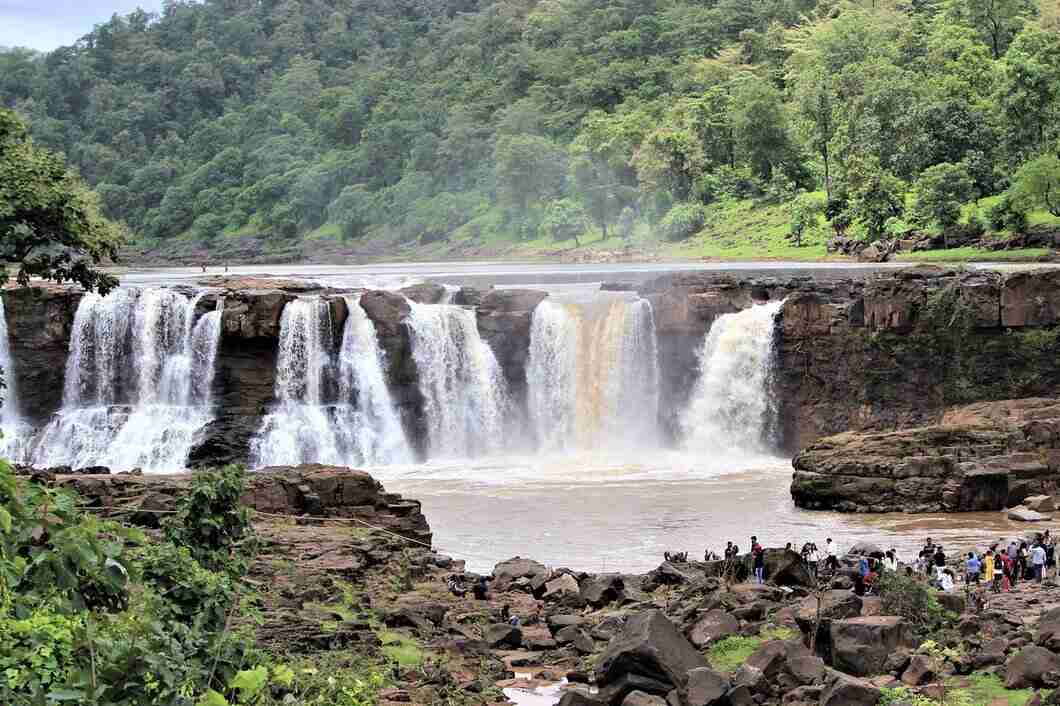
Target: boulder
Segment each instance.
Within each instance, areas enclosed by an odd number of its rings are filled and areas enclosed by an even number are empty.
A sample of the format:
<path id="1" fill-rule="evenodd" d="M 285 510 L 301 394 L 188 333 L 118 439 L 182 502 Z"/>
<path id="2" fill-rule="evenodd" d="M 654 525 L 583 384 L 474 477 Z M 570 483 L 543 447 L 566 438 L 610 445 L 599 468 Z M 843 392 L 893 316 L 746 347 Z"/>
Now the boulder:
<path id="1" fill-rule="evenodd" d="M 492 648 L 501 648 L 505 647 L 516 648 L 520 647 L 522 643 L 522 632 L 519 627 L 508 624 L 494 624 L 486 627 L 483 632 L 485 642 Z"/>
<path id="2" fill-rule="evenodd" d="M 764 561 L 765 565 L 764 572 L 765 578 L 776 585 L 792 586 L 813 587 L 815 582 L 800 554 L 792 550 L 768 548 L 765 551 Z M 747 562 L 752 561 L 748 555 Z M 752 570 L 749 565 L 748 570 Z"/>
<path id="3" fill-rule="evenodd" d="M 590 576 L 582 580 L 580 584 L 580 595 L 588 604 L 596 608 L 600 608 L 619 599 L 624 593 L 624 582 L 622 576 L 617 574 L 604 574 L 606 575 Z"/>
<path id="4" fill-rule="evenodd" d="M 926 655 L 918 654 L 913 656 L 908 665 L 902 673 L 901 680 L 904 684 L 914 687 L 922 685 L 933 680 L 935 676 L 935 665 L 933 660 Z"/>
<path id="5" fill-rule="evenodd" d="M 823 691 L 820 698 L 820 706 L 875 706 L 881 698 L 880 690 L 867 681 L 842 674 L 837 674 L 834 680 Z"/>
<path id="6" fill-rule="evenodd" d="M 546 621 L 548 627 L 554 636 L 560 630 L 569 626 L 577 626 L 582 624 L 582 618 L 576 615 L 562 614 L 549 615 Z"/>
<path id="7" fill-rule="evenodd" d="M 607 706 L 604 702 L 595 699 L 578 690 L 573 689 L 565 691 L 558 703 L 558 706 Z"/>
<path id="8" fill-rule="evenodd" d="M 689 631 L 688 636 L 693 645 L 701 649 L 716 641 L 738 633 L 740 626 L 739 621 L 731 614 L 723 610 L 717 609 L 708 611 L 699 618 Z"/>
<path id="9" fill-rule="evenodd" d="M 848 553 L 863 556 L 868 556 L 883 557 L 885 553 L 883 549 L 878 545 L 871 542 L 864 541 L 860 541 L 851 546 Z"/>
<path id="10" fill-rule="evenodd" d="M 1055 652 L 1060 652 L 1060 607 L 1054 607 L 1040 615 L 1038 625 L 1038 636 L 1036 642 L 1038 645 Z"/>
<path id="11" fill-rule="evenodd" d="M 570 574 L 563 574 L 545 583 L 544 588 L 543 598 L 547 600 L 553 598 L 578 595 L 580 592 L 579 582 Z"/>
<path id="12" fill-rule="evenodd" d="M 1038 522 L 1050 520 L 1050 516 L 1035 511 L 1023 506 L 1018 506 L 1007 511 L 1007 518 L 1011 520 L 1026 522 Z"/>
<path id="13" fill-rule="evenodd" d="M 1010 660 L 1007 666 L 1005 676 L 1005 687 L 1011 689 L 1018 689 L 1044 686 L 1046 677 L 1049 673 L 1060 670 L 1060 657 L 1043 647 L 1032 645 L 1024 648 Z"/>
<path id="14" fill-rule="evenodd" d="M 892 616 L 867 616 L 832 621 L 830 625 L 830 641 L 832 664 L 835 668 L 856 676 L 869 676 L 883 673 L 889 656 L 900 650 L 912 648 L 915 644 L 909 627 L 903 618 Z"/>
<path id="15" fill-rule="evenodd" d="M 631 616 L 620 634 L 613 639 L 597 662 L 596 678 L 603 700 L 609 703 L 619 703 L 630 691 L 639 690 L 663 697 L 672 690 L 685 688 L 688 671 L 708 666 L 704 657 L 680 633 L 661 611 L 651 610 Z"/>
<path id="16" fill-rule="evenodd" d="M 561 629 L 555 633 L 554 637 L 557 644 L 561 646 L 571 644 L 579 653 L 588 654 L 592 652 L 594 648 L 594 643 L 587 633 L 579 627 L 574 625 L 570 625 Z"/>
<path id="17" fill-rule="evenodd" d="M 996 637 L 984 643 L 980 650 L 973 655 L 972 664 L 973 668 L 978 669 L 982 669 L 989 666 L 1004 664 L 1009 643 L 1007 639 L 1003 637 Z"/>
<path id="18" fill-rule="evenodd" d="M 707 667 L 701 667 L 689 671 L 687 675 L 683 703 L 687 706 L 725 706 L 727 702 L 726 695 L 730 688 L 729 679 Z"/>
<path id="19" fill-rule="evenodd" d="M 666 699 L 640 691 L 633 691 L 625 697 L 622 702 L 622 706 L 667 706 Z"/>
<path id="20" fill-rule="evenodd" d="M 1048 495 L 1036 495 L 1027 497 L 1023 501 L 1023 505 L 1030 510 L 1041 513 L 1053 513 L 1056 509 L 1055 503 L 1052 496 Z"/>
<path id="21" fill-rule="evenodd" d="M 820 597 L 820 620 L 816 640 L 817 654 L 829 661 L 831 660 L 830 626 L 832 621 L 856 617 L 862 614 L 862 599 L 847 589 L 832 589 L 822 593 Z M 806 643 L 809 644 L 818 609 L 818 598 L 815 593 L 802 599 L 798 605 L 795 615 L 796 623 L 805 636 Z"/>
<path id="22" fill-rule="evenodd" d="M 494 590 L 501 591 L 506 590 L 519 579 L 527 579 L 531 580 L 536 577 L 543 576 L 547 577 L 549 570 L 543 565 L 531 559 L 525 559 L 518 556 L 495 565 L 492 575 L 494 581 L 493 586 Z"/>

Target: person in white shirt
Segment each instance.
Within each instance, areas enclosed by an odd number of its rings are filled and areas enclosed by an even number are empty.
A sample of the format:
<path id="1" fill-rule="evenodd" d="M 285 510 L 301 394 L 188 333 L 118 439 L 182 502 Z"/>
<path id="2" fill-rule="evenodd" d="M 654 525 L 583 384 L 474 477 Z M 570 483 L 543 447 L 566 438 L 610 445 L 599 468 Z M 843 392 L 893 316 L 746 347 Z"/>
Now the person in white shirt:
<path id="1" fill-rule="evenodd" d="M 889 571 L 897 572 L 898 568 L 898 561 L 895 550 L 892 548 L 886 552 L 883 562 L 884 568 Z"/>
<path id="2" fill-rule="evenodd" d="M 1036 542 L 1030 552 L 1031 564 L 1033 568 L 1033 575 L 1036 582 L 1041 583 L 1043 578 L 1046 560 L 1046 551 L 1040 542 Z"/>
<path id="3" fill-rule="evenodd" d="M 830 571 L 835 572 L 839 567 L 835 545 L 830 537 L 826 539 L 825 547 L 826 561 L 826 568 Z"/>
<path id="4" fill-rule="evenodd" d="M 952 573 L 948 568 L 939 573 L 939 585 L 941 590 L 945 592 L 952 592 L 954 589 L 954 581 Z"/>

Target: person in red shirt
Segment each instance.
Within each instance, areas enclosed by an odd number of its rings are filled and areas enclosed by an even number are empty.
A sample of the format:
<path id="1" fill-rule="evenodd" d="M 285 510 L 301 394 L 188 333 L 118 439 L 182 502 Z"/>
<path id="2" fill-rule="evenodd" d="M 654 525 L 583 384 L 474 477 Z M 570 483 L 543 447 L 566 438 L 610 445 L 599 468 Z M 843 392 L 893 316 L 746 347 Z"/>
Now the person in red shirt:
<path id="1" fill-rule="evenodd" d="M 758 542 L 756 536 L 751 536 L 751 552 L 753 563 L 755 579 L 757 584 L 764 584 L 764 551 L 762 547 Z"/>

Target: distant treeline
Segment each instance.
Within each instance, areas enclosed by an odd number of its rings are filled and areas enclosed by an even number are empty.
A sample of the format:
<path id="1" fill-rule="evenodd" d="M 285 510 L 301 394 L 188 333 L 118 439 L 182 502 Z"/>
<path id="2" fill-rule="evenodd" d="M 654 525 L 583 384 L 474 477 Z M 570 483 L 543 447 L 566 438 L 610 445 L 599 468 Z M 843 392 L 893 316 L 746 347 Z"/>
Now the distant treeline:
<path id="1" fill-rule="evenodd" d="M 481 238 L 576 238 L 588 230 L 629 235 L 637 223 L 650 222 L 665 238 L 683 239 L 703 226 L 704 207 L 718 199 L 755 197 L 790 203 L 802 223 L 826 217 L 836 230 L 874 239 L 916 223 L 928 228 L 956 224 L 963 202 L 1006 192 L 996 214 L 999 227 L 1020 227 L 1020 213 L 1045 208 L 1060 215 L 1060 99 L 1060 22 L 1056 0 L 868 0 L 856 3 L 832 0 L 208 0 L 202 3 L 168 1 L 160 17 L 140 11 L 98 26 L 75 45 L 44 54 L 15 49 L 0 53 L 0 102 L 26 116 L 37 143 L 61 151 L 99 193 L 106 213 L 125 222 L 146 243 L 183 239 L 203 245 L 232 234 L 255 234 L 279 244 L 308 235 L 427 242 L 459 233 Z"/>

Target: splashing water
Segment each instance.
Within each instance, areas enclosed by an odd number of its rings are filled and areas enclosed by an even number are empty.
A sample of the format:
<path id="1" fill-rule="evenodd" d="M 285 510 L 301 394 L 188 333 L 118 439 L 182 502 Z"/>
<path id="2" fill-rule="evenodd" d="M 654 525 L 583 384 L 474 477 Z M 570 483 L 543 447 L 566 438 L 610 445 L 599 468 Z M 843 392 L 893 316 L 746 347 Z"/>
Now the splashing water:
<path id="1" fill-rule="evenodd" d="M 286 304 L 282 316 L 275 388 L 279 403 L 264 419 L 260 432 L 251 443 L 251 465 L 256 467 L 313 463 L 350 466 L 406 462 L 411 460 L 411 453 L 385 382 L 385 359 L 378 345 L 374 324 L 367 318 L 357 298 L 347 298 L 348 315 L 341 346 L 336 359 L 330 305 L 321 299 L 300 299 Z"/>
<path id="2" fill-rule="evenodd" d="M 419 377 L 419 388 L 424 399 L 424 412 L 429 453 L 432 458 L 467 458 L 501 450 L 506 446 L 504 420 L 510 406 L 507 384 L 491 348 L 479 335 L 474 312 L 452 305 L 426 305 L 409 302 L 410 310 L 407 321 L 410 330 L 412 350 Z"/>
<path id="3" fill-rule="evenodd" d="M 605 445 L 610 448 L 652 447 L 658 445 L 658 362 L 653 313 L 649 302 L 641 300 L 612 299 L 601 311 L 582 306 L 542 301 L 533 313 L 527 374 L 529 411 L 540 449 L 550 451 L 593 448 Z"/>
<path id="4" fill-rule="evenodd" d="M 784 301 L 775 301 L 716 318 L 707 334 L 699 358 L 700 377 L 681 422 L 685 435 L 685 447 L 689 451 L 718 458 L 735 458 L 771 455 L 775 450 L 776 409 L 771 388 L 774 358 L 775 319 Z"/>
<path id="5" fill-rule="evenodd" d="M 167 289 L 128 290 L 118 289 L 104 297 L 86 293 L 76 313 L 66 370 L 63 405 L 35 442 L 31 462 L 40 468 L 67 465 L 72 467 L 105 466 L 117 471 L 141 468 L 146 472 L 182 471 L 195 435 L 212 418 L 211 395 L 221 318 L 221 308 L 194 319 L 201 296 L 191 298 Z"/>

